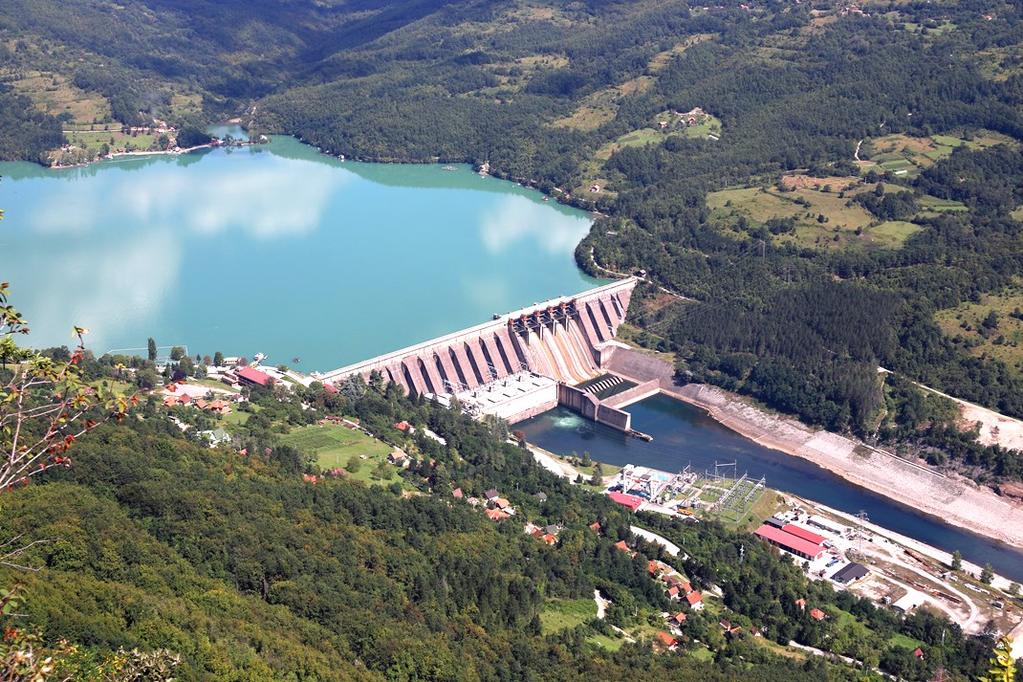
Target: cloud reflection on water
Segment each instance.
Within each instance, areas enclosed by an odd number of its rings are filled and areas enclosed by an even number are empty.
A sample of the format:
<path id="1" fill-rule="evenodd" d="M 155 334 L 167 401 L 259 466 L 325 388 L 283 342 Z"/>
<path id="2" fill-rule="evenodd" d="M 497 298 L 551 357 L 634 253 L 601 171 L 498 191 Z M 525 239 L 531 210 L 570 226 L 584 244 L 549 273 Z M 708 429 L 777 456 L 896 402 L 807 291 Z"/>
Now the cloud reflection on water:
<path id="1" fill-rule="evenodd" d="M 285 162 L 278 168 L 257 168 L 250 170 L 238 170 L 211 178 L 203 174 L 192 175 L 178 171 L 161 171 L 155 178 L 135 179 L 119 187 L 116 200 L 121 201 L 138 220 L 148 222 L 161 222 L 174 218 L 182 221 L 184 227 L 201 234 L 212 235 L 232 229 L 240 229 L 257 238 L 269 238 L 308 233 L 318 227 L 331 196 L 347 182 L 347 176 L 329 167 Z M 185 212 L 182 220 L 179 211 Z"/>
<path id="2" fill-rule="evenodd" d="M 179 240 L 167 232 L 146 232 L 115 241 L 105 240 L 74 244 L 62 250 L 51 249 L 42 268 L 54 275 L 37 279 L 30 294 L 33 303 L 31 320 L 32 336 L 48 343 L 69 343 L 71 324 L 87 325 L 92 331 L 89 340 L 90 347 L 107 350 L 105 330 L 121 328 L 138 328 L 157 317 L 167 295 L 174 291 L 181 267 L 182 249 Z"/>
<path id="3" fill-rule="evenodd" d="M 532 240 L 546 253 L 552 255 L 569 254 L 573 252 L 576 245 L 588 232 L 590 223 L 587 219 L 578 216 L 566 215 L 521 196 L 507 196 L 495 204 L 482 219 L 480 231 L 482 242 L 489 253 L 498 254 L 522 241 Z"/>

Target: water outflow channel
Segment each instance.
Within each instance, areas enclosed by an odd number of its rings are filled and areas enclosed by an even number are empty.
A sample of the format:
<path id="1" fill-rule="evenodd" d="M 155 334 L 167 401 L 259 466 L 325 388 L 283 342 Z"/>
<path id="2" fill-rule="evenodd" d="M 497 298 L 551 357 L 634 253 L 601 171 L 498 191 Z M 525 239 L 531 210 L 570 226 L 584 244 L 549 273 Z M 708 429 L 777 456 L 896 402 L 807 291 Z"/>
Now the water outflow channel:
<path id="1" fill-rule="evenodd" d="M 557 454 L 590 453 L 593 459 L 616 465 L 632 464 L 648 466 L 668 471 L 677 471 L 690 464 L 695 471 L 713 470 L 715 462 L 736 462 L 738 476 L 745 472 L 754 478 L 765 477 L 769 487 L 804 497 L 848 513 L 866 512 L 873 523 L 947 551 L 959 550 L 966 559 L 982 565 L 989 562 L 997 572 L 1013 580 L 1023 581 L 1023 551 L 943 523 L 939 520 L 854 485 L 808 461 L 764 447 L 721 425 L 700 409 L 663 395 L 657 395 L 628 407 L 634 427 L 653 436 L 652 443 L 630 438 L 611 428 L 588 421 L 561 407 L 517 425 L 530 442 Z"/>

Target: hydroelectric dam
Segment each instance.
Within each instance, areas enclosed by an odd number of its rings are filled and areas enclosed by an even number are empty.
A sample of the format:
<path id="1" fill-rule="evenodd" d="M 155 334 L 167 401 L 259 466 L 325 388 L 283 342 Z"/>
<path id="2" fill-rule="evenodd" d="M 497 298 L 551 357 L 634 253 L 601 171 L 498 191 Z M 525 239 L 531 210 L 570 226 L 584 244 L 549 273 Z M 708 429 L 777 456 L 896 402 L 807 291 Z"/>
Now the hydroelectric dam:
<path id="1" fill-rule="evenodd" d="M 476 415 L 491 414 L 515 423 L 563 404 L 587 417 L 631 433 L 631 416 L 618 407 L 655 393 L 656 386 L 637 385 L 604 370 L 616 349 L 624 345 L 615 340 L 620 326 L 625 319 L 633 291 L 639 280 L 632 276 L 573 296 L 564 296 L 501 315 L 488 322 L 325 373 L 315 378 L 336 385 L 357 374 L 368 382 L 373 372 L 405 391 L 447 402 L 456 399 L 466 411 Z"/>

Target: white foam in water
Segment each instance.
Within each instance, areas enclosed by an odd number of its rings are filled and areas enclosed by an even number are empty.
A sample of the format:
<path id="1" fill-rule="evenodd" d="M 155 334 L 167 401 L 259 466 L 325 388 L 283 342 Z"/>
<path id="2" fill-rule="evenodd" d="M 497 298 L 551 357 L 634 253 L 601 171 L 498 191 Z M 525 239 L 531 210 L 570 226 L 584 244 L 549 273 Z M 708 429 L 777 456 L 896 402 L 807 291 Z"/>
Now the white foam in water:
<path id="1" fill-rule="evenodd" d="M 572 414 L 570 415 L 555 417 L 553 420 L 555 428 L 568 429 L 576 429 L 584 425 L 585 423 L 583 418 L 577 415 Z"/>

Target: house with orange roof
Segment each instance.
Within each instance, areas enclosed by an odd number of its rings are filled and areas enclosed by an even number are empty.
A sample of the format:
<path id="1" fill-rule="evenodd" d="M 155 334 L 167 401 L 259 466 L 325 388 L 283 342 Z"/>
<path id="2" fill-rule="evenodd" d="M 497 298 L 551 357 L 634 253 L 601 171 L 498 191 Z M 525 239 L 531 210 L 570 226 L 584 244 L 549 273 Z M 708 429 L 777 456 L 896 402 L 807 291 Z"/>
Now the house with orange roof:
<path id="1" fill-rule="evenodd" d="M 692 591 L 685 595 L 685 598 L 690 607 L 694 610 L 699 610 L 703 608 L 702 595 L 699 591 Z"/>
<path id="2" fill-rule="evenodd" d="M 656 636 L 655 642 L 662 647 L 668 650 L 672 651 L 676 649 L 678 642 L 676 638 L 667 632 L 659 631 Z"/>
<path id="3" fill-rule="evenodd" d="M 817 608 L 812 608 L 809 613 L 810 617 L 817 621 L 822 621 L 827 618 L 827 614 L 821 610 Z"/>
<path id="4" fill-rule="evenodd" d="M 494 521 L 501 521 L 507 519 L 510 515 L 503 511 L 499 509 L 486 509 L 485 512 L 488 518 Z"/>
<path id="5" fill-rule="evenodd" d="M 614 545 L 618 550 L 631 553 L 631 550 L 627 544 L 624 540 L 620 540 Z"/>

